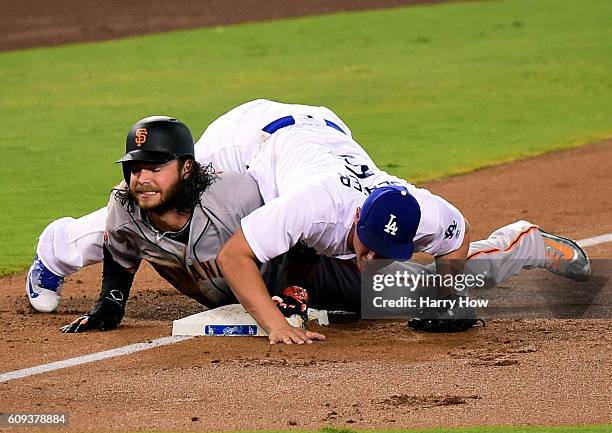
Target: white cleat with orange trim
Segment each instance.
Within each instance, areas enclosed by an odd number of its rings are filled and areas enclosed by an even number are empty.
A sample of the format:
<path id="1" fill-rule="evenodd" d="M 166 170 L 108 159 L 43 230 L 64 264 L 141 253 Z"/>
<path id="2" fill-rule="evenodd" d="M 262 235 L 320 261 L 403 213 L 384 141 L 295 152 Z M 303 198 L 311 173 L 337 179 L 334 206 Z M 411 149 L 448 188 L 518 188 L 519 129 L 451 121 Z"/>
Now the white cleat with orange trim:
<path id="1" fill-rule="evenodd" d="M 545 268 L 553 273 L 576 281 L 586 281 L 592 275 L 592 269 L 590 260 L 586 254 L 578 244 L 573 240 L 556 235 L 551 234 L 541 229 L 539 229 L 544 241 L 545 247 Z"/>

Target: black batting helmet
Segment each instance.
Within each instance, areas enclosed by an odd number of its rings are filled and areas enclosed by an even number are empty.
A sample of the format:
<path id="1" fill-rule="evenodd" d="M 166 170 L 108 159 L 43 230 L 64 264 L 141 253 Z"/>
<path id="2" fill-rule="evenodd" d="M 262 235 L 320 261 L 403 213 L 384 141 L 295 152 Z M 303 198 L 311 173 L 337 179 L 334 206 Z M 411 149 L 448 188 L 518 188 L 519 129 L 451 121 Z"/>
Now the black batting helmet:
<path id="1" fill-rule="evenodd" d="M 126 154 L 116 163 L 122 163 L 125 181 L 129 184 L 130 174 L 130 161 L 158 162 L 162 163 L 181 158 L 188 159 L 195 159 L 193 138 L 188 127 L 179 120 L 165 116 L 151 116 L 140 120 L 131 127 L 126 139 Z"/>

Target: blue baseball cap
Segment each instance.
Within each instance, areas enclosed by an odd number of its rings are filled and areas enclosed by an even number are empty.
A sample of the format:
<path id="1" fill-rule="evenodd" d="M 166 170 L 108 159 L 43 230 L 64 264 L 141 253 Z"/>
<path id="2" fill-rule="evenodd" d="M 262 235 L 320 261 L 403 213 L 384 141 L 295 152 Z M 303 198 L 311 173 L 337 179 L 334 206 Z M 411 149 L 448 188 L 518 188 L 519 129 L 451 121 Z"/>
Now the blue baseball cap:
<path id="1" fill-rule="evenodd" d="M 374 190 L 364 202 L 357 225 L 357 234 L 362 243 L 369 249 L 383 257 L 398 260 L 407 260 L 413 255 L 414 247 L 414 240 L 421 217 L 421 210 L 417 201 L 404 186 L 386 186 Z"/>

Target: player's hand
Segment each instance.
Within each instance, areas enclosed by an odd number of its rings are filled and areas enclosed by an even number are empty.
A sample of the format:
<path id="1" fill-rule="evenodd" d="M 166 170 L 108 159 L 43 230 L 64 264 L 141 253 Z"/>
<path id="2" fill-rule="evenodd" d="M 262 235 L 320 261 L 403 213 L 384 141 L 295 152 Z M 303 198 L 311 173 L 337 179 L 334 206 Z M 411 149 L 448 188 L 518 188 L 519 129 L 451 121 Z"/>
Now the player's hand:
<path id="1" fill-rule="evenodd" d="M 83 332 L 94 329 L 105 331 L 116 329 L 124 317 L 125 311 L 125 302 L 120 292 L 113 290 L 106 296 L 102 297 L 88 313 L 78 318 L 69 324 L 60 328 L 63 333 L 72 333 Z"/>
<path id="2" fill-rule="evenodd" d="M 86 314 L 76 319 L 71 323 L 60 328 L 63 333 L 77 333 L 92 330 L 99 330 L 103 331 L 112 330 L 117 328 L 123 316 L 110 315 L 106 317 L 102 318 L 92 315 Z"/>
<path id="3" fill-rule="evenodd" d="M 71 323 L 60 328 L 63 333 L 73 333 L 84 332 L 93 329 L 99 329 L 99 325 L 98 321 L 95 317 L 91 317 L 87 315 L 83 315 L 72 322 Z"/>
<path id="4" fill-rule="evenodd" d="M 313 343 L 313 340 L 317 340 L 321 341 L 325 340 L 325 336 L 319 333 L 305 330 L 301 328 L 293 327 L 289 325 L 269 329 L 269 340 L 270 344 L 282 343 L 289 344 L 309 344 Z"/>

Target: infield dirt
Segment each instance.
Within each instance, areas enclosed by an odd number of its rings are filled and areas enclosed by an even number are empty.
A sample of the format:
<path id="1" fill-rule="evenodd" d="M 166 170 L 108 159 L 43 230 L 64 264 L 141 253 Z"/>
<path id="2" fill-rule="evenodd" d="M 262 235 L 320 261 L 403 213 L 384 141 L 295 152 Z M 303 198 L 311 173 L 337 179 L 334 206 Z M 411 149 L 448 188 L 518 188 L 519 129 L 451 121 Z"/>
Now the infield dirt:
<path id="1" fill-rule="evenodd" d="M 148 430 L 189 431 L 338 427 L 373 428 L 514 424 L 571 424 L 612 423 L 612 322 L 608 320 L 491 320 L 486 327 L 455 335 L 418 334 L 406 329 L 404 323 L 363 321 L 336 324 L 324 330 L 328 341 L 307 346 L 269 346 L 264 338 L 200 338 L 153 350 L 0 384 L 1 412 L 70 412 L 70 428 L 63 431 L 125 431 Z M 519 219 L 527 219 L 550 231 L 577 239 L 612 232 L 612 142 L 606 142 L 490 168 L 424 185 L 457 205 L 471 222 L 475 238 L 486 237 L 494 228 Z M 148 266 L 138 274 L 125 321 L 119 331 L 73 335 L 62 335 L 57 329 L 88 309 L 99 291 L 100 266 L 92 266 L 67 279 L 59 312 L 48 315 L 31 313 L 24 291 L 24 274 L 2 279 L 0 297 L 2 372 L 32 366 L 169 335 L 173 319 L 200 311 L 200 307 L 160 280 Z M 516 278 L 500 290 L 507 296 L 527 296 L 528 279 L 553 289 L 563 280 L 538 269 Z M 228 22 L 280 17 L 283 9 L 269 8 L 275 15 L 239 15 L 244 6 L 226 12 Z M 587 249 L 592 258 L 612 258 L 612 243 Z M 120 35 L 106 32 L 95 37 L 83 27 L 78 36 L 84 41 Z M 359 8 L 383 2 L 346 1 L 337 3 Z M 100 10 L 99 24 L 112 19 L 113 8 Z M 51 40 L 32 25 L 30 40 Z M 292 16 L 304 11 L 306 2 L 296 0 Z M 39 23 L 44 23 L 45 6 L 37 6 Z M 77 8 L 77 2 L 46 2 L 52 4 Z M 178 27 L 224 22 L 194 21 Z M 27 1 L 11 7 L 34 8 Z M 221 8 L 226 2 L 210 2 L 212 8 Z M 48 29 L 56 28 L 58 21 L 49 21 Z M 137 20 L 139 8 L 134 7 L 132 19 Z M 128 19 L 125 10 L 117 22 Z M 16 47 L 0 42 L 4 49 Z"/>
<path id="2" fill-rule="evenodd" d="M 117 0 L 106 0 L 102 2 L 94 0 L 55 0 L 42 2 L 37 0 L 25 0 L 18 2 L 0 2 L 0 51 L 41 46 L 47 46 L 73 42 L 105 40 L 132 35 L 163 32 L 171 30 L 223 25 L 354 10 L 383 8 L 413 4 L 431 4 L 440 3 L 448 0 L 235 0 L 185 0 L 177 1 L 155 0 L 132 0 L 128 2 Z"/>

